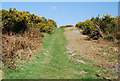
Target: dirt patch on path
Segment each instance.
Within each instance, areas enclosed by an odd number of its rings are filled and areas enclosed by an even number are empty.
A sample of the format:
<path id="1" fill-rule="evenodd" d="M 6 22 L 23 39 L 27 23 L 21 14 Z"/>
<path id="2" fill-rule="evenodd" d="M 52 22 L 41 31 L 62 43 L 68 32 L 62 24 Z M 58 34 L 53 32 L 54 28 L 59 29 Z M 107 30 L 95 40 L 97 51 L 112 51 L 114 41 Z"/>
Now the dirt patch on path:
<path id="1" fill-rule="evenodd" d="M 3 76 L 2 77 L 3 74 L 1 69 L 0 72 L 0 81 L 2 80 Z"/>
<path id="2" fill-rule="evenodd" d="M 117 61 L 118 54 L 118 50 L 117 46 L 116 46 L 111 42 L 105 41 L 101 39 L 99 40 L 86 40 L 87 36 L 82 34 L 82 31 L 74 27 L 70 27 L 72 28 L 65 28 L 65 33 L 64 33 L 67 39 L 68 41 L 69 39 L 69 45 L 68 43 L 67 49 L 69 49 L 69 52 L 73 53 L 71 52 L 76 51 L 76 54 L 79 55 L 84 58 L 91 60 L 95 62 L 95 65 L 96 63 L 98 67 L 102 67 L 113 72 L 113 73 L 117 73 L 118 71 L 118 65 L 117 63 L 118 59 Z"/>

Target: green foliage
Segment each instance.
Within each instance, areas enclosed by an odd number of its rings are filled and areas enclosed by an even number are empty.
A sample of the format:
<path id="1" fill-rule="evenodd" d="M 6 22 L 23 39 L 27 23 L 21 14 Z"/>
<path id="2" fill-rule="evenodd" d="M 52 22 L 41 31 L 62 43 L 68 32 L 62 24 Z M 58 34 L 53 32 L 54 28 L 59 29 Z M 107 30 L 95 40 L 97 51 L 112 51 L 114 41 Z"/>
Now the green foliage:
<path id="1" fill-rule="evenodd" d="M 60 26 L 60 28 L 72 27 L 75 27 L 72 25 L 67 25 L 63 26 Z"/>
<path id="2" fill-rule="evenodd" d="M 51 19 L 47 20 L 45 20 L 45 18 L 43 23 L 39 23 L 38 22 L 37 27 L 39 27 L 41 32 L 51 33 L 56 26 L 57 28 L 56 22 L 52 20 Z"/>
<path id="3" fill-rule="evenodd" d="M 40 28 L 40 31 L 50 33 L 52 32 L 53 28 L 57 27 L 56 22 L 50 19 L 48 20 L 44 17 L 42 17 L 42 18 L 34 14 L 31 14 L 27 11 L 25 11 L 21 12 L 17 10 L 14 8 L 15 9 L 10 8 L 8 11 L 3 9 L 2 11 L 2 15 L 3 29 L 2 28 L 3 33 L 8 33 L 8 34 L 12 32 L 15 33 L 19 33 L 23 32 L 22 33 L 30 29 L 30 27 L 36 27 Z"/>
<path id="4" fill-rule="evenodd" d="M 119 32 L 120 29 L 118 25 L 118 17 L 111 17 L 111 15 L 103 15 L 102 19 L 101 17 L 100 19 L 99 16 L 95 18 L 91 18 L 90 20 L 85 20 L 87 21 L 77 23 L 76 26 L 77 27 L 82 29 L 83 30 L 83 34 L 85 34 L 89 36 L 90 38 L 97 39 L 100 37 L 106 38 L 104 37 L 110 37 L 114 39 L 115 40 L 119 38 L 118 34 L 116 33 Z"/>
<path id="5" fill-rule="evenodd" d="M 90 38 L 97 39 L 101 36 L 100 35 L 94 23 L 92 22 L 94 21 L 88 20 L 84 21 L 86 22 L 80 22 L 76 24 L 76 27 L 78 27 L 82 29 L 83 30 L 83 34 L 88 35 Z"/>

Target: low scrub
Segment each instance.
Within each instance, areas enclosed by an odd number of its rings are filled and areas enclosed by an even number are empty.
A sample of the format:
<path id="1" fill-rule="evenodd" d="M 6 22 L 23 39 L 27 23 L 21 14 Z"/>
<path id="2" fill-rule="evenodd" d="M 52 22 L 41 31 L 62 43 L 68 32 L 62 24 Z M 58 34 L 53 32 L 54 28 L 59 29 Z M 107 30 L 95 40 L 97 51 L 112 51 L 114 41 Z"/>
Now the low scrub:
<path id="1" fill-rule="evenodd" d="M 30 31 L 28 30 L 32 27 L 40 28 L 38 29 L 42 32 L 51 33 L 54 28 L 57 27 L 56 23 L 55 21 L 50 19 L 46 19 L 45 17 L 40 17 L 34 14 L 31 14 L 27 11 L 25 11 L 21 12 L 17 10 L 14 8 L 15 9 L 10 8 L 9 10 L 4 10 L 4 9 L 0 12 L 2 12 L 2 24 L 3 22 L 2 31 L 3 33 L 7 33 L 10 34 L 11 32 L 14 33 L 24 33 L 26 31 Z"/>
<path id="2" fill-rule="evenodd" d="M 72 27 L 75 27 L 72 25 L 67 25 L 63 26 L 60 26 L 60 28 Z"/>
<path id="3" fill-rule="evenodd" d="M 53 29 L 57 27 L 56 23 L 55 21 L 51 19 L 47 19 L 44 17 L 40 17 L 34 14 L 31 14 L 27 11 L 25 11 L 21 12 L 14 8 L 15 9 L 10 8 L 9 10 L 2 9 L 0 12 L 2 12 L 2 17 L 0 15 L 1 20 L 2 19 L 2 23 L 0 20 L 0 25 L 1 25 L 0 29 L 2 29 L 2 40 L 3 38 L 2 45 L 3 51 L 2 55 L 3 59 L 2 59 L 5 66 L 11 70 L 17 68 L 17 63 L 26 62 L 24 61 L 28 61 L 32 58 L 33 53 L 31 52 L 39 50 L 41 42 L 42 36 L 43 36 L 41 32 L 46 33 L 52 33 Z"/>
<path id="4" fill-rule="evenodd" d="M 77 27 L 83 30 L 83 34 L 88 35 L 90 38 L 95 39 L 99 39 L 100 37 L 104 38 L 108 38 L 108 37 L 113 39 L 115 41 L 118 39 L 120 39 L 120 34 L 119 33 L 120 29 L 118 25 L 118 17 L 112 17 L 109 15 L 103 15 L 103 16 L 101 19 L 99 16 L 95 18 L 91 18 L 90 20 L 85 20 L 87 21 L 77 23 L 76 26 Z"/>
<path id="5" fill-rule="evenodd" d="M 37 30 L 35 29 L 30 29 L 32 30 L 28 32 L 24 32 L 26 33 L 19 35 L 21 34 L 14 35 L 10 35 L 12 36 L 5 34 L 3 34 L 2 39 L 3 39 L 2 44 L 2 51 L 3 49 L 2 54 L 2 59 L 5 66 L 11 70 L 18 68 L 20 67 L 17 67 L 17 63 L 22 63 L 27 61 L 31 61 L 29 60 L 33 59 L 33 53 L 32 55 L 33 50 L 34 52 L 38 50 L 40 47 L 41 40 L 42 36 L 40 32 L 39 32 L 37 28 Z"/>

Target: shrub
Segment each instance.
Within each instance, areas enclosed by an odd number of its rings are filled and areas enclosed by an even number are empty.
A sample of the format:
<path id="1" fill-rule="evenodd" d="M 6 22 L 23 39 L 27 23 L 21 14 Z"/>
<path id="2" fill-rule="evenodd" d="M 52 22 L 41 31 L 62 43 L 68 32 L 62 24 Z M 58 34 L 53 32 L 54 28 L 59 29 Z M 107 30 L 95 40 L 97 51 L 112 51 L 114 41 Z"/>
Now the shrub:
<path id="1" fill-rule="evenodd" d="M 2 60 L 4 64 L 8 68 L 12 70 L 17 68 L 17 65 L 15 64 L 27 61 L 31 61 L 30 60 L 32 56 L 31 50 L 32 51 L 38 51 L 36 50 L 40 48 L 41 39 L 42 35 L 41 32 L 50 33 L 51 33 L 54 28 L 58 26 L 57 25 L 55 21 L 51 19 L 47 19 L 44 17 L 42 17 L 42 18 L 34 14 L 31 14 L 27 11 L 25 11 L 21 12 L 15 9 L 16 8 L 12 9 L 10 8 L 8 11 L 3 9 L 2 11 L 1 9 L 2 15 L 2 21 L 0 21 L 0 30 L 2 27 L 2 34 L 3 32 L 2 39 L 3 39 L 2 44 L 3 49 Z M 1 19 L 1 14 L 0 17 Z M 3 22 L 3 27 L 2 25 Z"/>
<path id="2" fill-rule="evenodd" d="M 77 27 L 82 29 L 84 31 L 82 32 L 84 35 L 88 35 L 90 38 L 97 39 L 101 36 L 100 35 L 96 27 L 92 21 L 90 20 L 85 20 L 87 21 L 77 23 L 76 26 Z"/>
<path id="3" fill-rule="evenodd" d="M 42 17 L 42 18 L 34 14 L 31 14 L 27 11 L 25 11 L 21 12 L 17 10 L 14 8 L 15 9 L 10 8 L 8 11 L 3 9 L 2 11 L 2 15 L 3 29 L 3 33 L 7 33 L 10 34 L 11 32 L 14 33 L 23 33 L 28 30 L 32 27 L 36 27 L 40 28 L 40 31 L 50 33 L 52 32 L 53 28 L 57 27 L 57 25 L 55 21 L 50 19 L 47 20 L 45 17 Z"/>
<path id="4" fill-rule="evenodd" d="M 60 28 L 72 27 L 75 27 L 72 25 L 67 25 L 63 26 L 60 26 Z"/>
<path id="5" fill-rule="evenodd" d="M 118 25 L 118 17 L 111 17 L 111 15 L 103 15 L 102 19 L 101 17 L 100 19 L 99 16 L 95 18 L 91 18 L 90 20 L 87 20 L 83 22 L 79 22 L 76 24 L 76 28 L 77 27 L 83 30 L 83 34 L 85 34 L 89 36 L 89 37 L 94 39 L 95 38 L 96 39 L 100 37 L 106 38 L 107 36 L 109 38 L 110 37 L 114 39 L 114 40 L 119 39 L 119 34 L 118 33 L 120 29 Z"/>

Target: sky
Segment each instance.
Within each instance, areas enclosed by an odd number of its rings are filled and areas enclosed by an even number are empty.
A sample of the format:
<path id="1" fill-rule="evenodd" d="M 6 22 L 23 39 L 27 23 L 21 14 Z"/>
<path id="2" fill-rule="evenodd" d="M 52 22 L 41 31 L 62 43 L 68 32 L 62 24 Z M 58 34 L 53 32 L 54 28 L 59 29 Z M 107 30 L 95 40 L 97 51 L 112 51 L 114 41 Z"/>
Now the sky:
<path id="1" fill-rule="evenodd" d="M 82 22 L 93 17 L 95 17 L 99 15 L 108 14 L 114 16 L 112 17 L 118 16 L 118 2 L 2 2 L 2 9 L 4 9 L 8 10 L 10 8 L 15 8 L 20 11 L 28 11 L 33 14 L 35 14 L 41 17 L 46 17 L 48 19 L 52 19 L 56 21 L 59 27 L 60 26 L 70 24 L 70 25 L 74 25 L 79 22 Z"/>
<path id="2" fill-rule="evenodd" d="M 118 2 L 120 0 L 0 0 L 3 2 Z"/>

